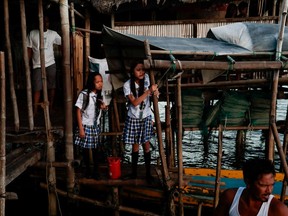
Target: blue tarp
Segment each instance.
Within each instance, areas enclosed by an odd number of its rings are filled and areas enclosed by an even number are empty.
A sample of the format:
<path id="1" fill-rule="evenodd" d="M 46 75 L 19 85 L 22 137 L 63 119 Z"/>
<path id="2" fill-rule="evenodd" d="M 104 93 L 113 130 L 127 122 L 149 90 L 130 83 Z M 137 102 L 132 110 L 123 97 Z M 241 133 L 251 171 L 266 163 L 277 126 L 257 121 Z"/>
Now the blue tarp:
<path id="1" fill-rule="evenodd" d="M 104 26 L 102 32 L 102 36 L 105 53 L 110 71 L 122 72 L 127 71 L 132 61 L 136 59 L 146 59 L 144 41 L 148 40 L 151 49 L 155 50 L 180 51 L 184 52 L 186 51 L 198 53 L 205 58 L 205 53 L 214 54 L 214 56 L 225 56 L 232 55 L 234 56 L 253 55 L 258 52 L 275 52 L 277 45 L 277 41 L 280 25 L 276 24 L 244 23 L 234 23 L 228 25 L 212 28 L 209 31 L 206 38 L 183 38 L 163 37 L 143 36 L 123 34 Z M 112 82 L 115 89 L 119 88 L 128 77 L 126 73 L 120 74 L 115 73 L 112 77 Z M 286 26 L 283 41 L 283 51 L 288 51 L 288 31 Z M 170 60 L 169 55 L 153 55 L 153 59 L 157 59 Z M 185 56 L 189 58 L 186 58 L 191 60 L 191 56 Z"/>

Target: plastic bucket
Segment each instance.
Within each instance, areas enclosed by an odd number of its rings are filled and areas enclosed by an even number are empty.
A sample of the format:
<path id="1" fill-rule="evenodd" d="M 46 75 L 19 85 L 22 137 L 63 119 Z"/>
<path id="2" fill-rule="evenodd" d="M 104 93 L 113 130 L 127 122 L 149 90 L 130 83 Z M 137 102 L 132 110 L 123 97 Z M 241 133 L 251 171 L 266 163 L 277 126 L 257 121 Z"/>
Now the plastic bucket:
<path id="1" fill-rule="evenodd" d="M 119 157 L 108 157 L 109 169 L 109 175 L 110 179 L 119 179 L 121 175 L 121 161 Z"/>

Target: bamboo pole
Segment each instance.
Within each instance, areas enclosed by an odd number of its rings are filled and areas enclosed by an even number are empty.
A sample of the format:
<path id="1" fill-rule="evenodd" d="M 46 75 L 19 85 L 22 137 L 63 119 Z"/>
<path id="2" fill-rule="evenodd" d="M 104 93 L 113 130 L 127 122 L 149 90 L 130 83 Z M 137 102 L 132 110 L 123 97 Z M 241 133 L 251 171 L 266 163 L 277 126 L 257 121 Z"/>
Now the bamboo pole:
<path id="1" fill-rule="evenodd" d="M 236 62 L 232 64 L 228 62 L 220 61 L 207 62 L 209 61 L 181 61 L 181 66 L 179 62 L 176 62 L 175 66 L 177 71 L 181 69 L 185 70 L 194 69 L 199 69 L 222 70 L 226 70 L 230 71 L 237 70 L 269 70 L 284 69 L 288 68 L 287 64 L 284 66 L 281 62 L 277 61 L 246 61 Z M 152 65 L 153 63 L 155 69 L 166 69 L 170 67 L 171 65 L 171 61 L 167 60 L 153 60 Z M 144 64 L 145 68 L 149 69 L 151 66 L 149 60 L 144 60 Z"/>
<path id="2" fill-rule="evenodd" d="M 85 20 L 85 17 L 79 12 L 74 8 L 73 9 L 74 12 L 72 13 L 74 13 L 84 20 Z M 60 2 L 60 0 L 49 0 L 59 4 Z M 69 8 L 70 10 L 70 6 L 69 5 L 65 5 Z"/>
<path id="3" fill-rule="evenodd" d="M 69 162 L 55 162 L 49 163 L 44 161 L 40 161 L 33 165 L 33 167 L 41 168 L 54 167 L 63 168 L 67 168 L 67 166 L 72 166 L 70 167 L 78 166 L 80 165 L 80 161 L 76 160 L 75 161 Z"/>
<path id="4" fill-rule="evenodd" d="M 81 31 L 94 34 L 98 34 L 99 35 L 103 33 L 101 31 L 97 31 L 83 28 L 77 27 L 75 27 L 75 30 Z"/>
<path id="5" fill-rule="evenodd" d="M 274 0 L 273 3 L 273 9 L 272 16 L 275 16 L 276 14 L 277 0 Z"/>
<path id="6" fill-rule="evenodd" d="M 250 87 L 253 85 L 271 85 L 271 80 L 265 79 L 253 79 L 251 80 L 243 80 L 225 81 L 220 81 L 205 83 L 206 84 L 200 83 L 186 83 L 182 84 L 182 87 L 185 88 L 189 87 L 200 88 L 209 88 L 207 87 L 214 88 L 226 88 L 228 87 L 233 88 L 231 87 L 238 88 L 243 87 L 243 85 L 246 85 Z M 288 78 L 287 77 L 283 77 L 278 79 L 279 83 L 284 84 L 285 84 L 288 82 Z M 174 87 L 177 85 L 175 84 L 170 84 L 169 87 Z"/>
<path id="7" fill-rule="evenodd" d="M 49 111 L 49 106 L 47 88 L 46 72 L 45 65 L 45 54 L 44 39 L 43 8 L 43 4 L 42 0 L 39 0 L 38 3 L 39 30 L 40 44 L 40 57 L 41 69 L 43 88 L 43 95 L 44 103 L 43 108 L 44 110 L 45 124 L 47 139 L 47 162 L 51 162 L 51 163 L 55 161 L 55 150 L 52 138 L 51 131 L 51 125 Z M 48 194 L 49 206 L 48 204 L 49 215 L 53 216 L 58 214 L 57 213 L 57 200 L 55 192 L 56 184 L 56 177 L 55 168 L 53 167 L 49 167 L 47 172 L 47 176 L 46 177 L 48 182 L 50 186 L 49 189 Z"/>
<path id="8" fill-rule="evenodd" d="M 89 63 L 88 56 L 90 56 L 90 33 L 86 31 L 85 34 L 85 61 L 84 59 L 85 65 L 85 75 L 84 79 L 86 83 L 86 81 L 89 73 Z M 90 12 L 86 7 L 85 14 L 85 29 L 90 29 Z"/>
<path id="9" fill-rule="evenodd" d="M 276 71 L 274 75 L 273 80 L 274 80 L 273 85 L 271 108 L 270 119 L 270 124 L 271 124 L 269 132 L 271 133 L 271 129 L 276 143 L 276 145 L 282 164 L 285 175 L 285 177 L 286 181 L 287 181 L 288 175 L 288 168 L 286 158 L 286 151 L 283 151 L 286 149 L 285 144 L 284 142 L 283 144 L 283 148 L 281 145 L 278 132 L 276 125 L 276 117 L 275 119 L 276 112 L 276 108 L 277 92 L 278 88 L 279 70 Z M 280 19 L 280 28 L 278 37 L 277 41 L 276 54 L 276 61 L 280 61 L 281 59 L 283 42 L 284 32 L 287 16 L 288 0 L 286 0 L 282 2 L 282 15 Z M 286 187 L 287 182 L 285 182 L 282 186 L 282 192 L 284 187 Z M 271 148 L 273 148 L 273 145 L 271 145 Z M 287 120 L 287 115 L 286 118 Z M 284 141 L 285 142 L 285 138 Z M 283 149 L 284 146 L 284 150 Z"/>
<path id="10" fill-rule="evenodd" d="M 285 124 L 284 131 L 283 135 L 284 133 L 283 146 L 283 151 L 286 156 L 287 152 L 288 138 L 288 108 L 287 106 L 286 115 L 286 119 Z M 285 201 L 286 192 L 287 184 L 287 180 L 286 182 L 287 176 L 285 176 L 284 180 L 283 178 L 282 187 L 280 200 L 283 202 Z M 282 165 L 281 168 L 282 170 Z"/>
<path id="11" fill-rule="evenodd" d="M 76 98 L 78 94 L 77 91 L 77 79 L 74 78 L 78 75 L 75 76 L 77 58 L 76 55 L 76 38 L 75 23 L 74 6 L 74 2 L 71 2 L 70 5 L 70 11 L 71 23 L 72 41 L 72 49 L 71 56 L 72 54 L 71 61 L 71 82 L 74 84 L 70 86 L 73 93 L 73 99 L 75 99 Z"/>
<path id="12" fill-rule="evenodd" d="M 5 78 L 5 61 L 4 52 L 0 52 L 0 74 L 1 78 L 0 89 L 1 109 L 0 130 L 0 195 L 1 193 L 0 200 L 0 216 L 5 216 L 5 204 L 6 184 L 5 180 L 6 178 L 6 103 Z"/>
<path id="13" fill-rule="evenodd" d="M 119 113 L 117 103 L 117 101 L 115 97 L 114 96 L 112 100 L 113 104 L 113 111 L 112 115 L 114 118 L 113 123 L 114 127 L 116 130 L 116 134 L 120 132 L 121 132 L 120 124 Z M 125 150 L 124 151 L 124 146 L 122 141 L 121 140 L 119 145 L 120 151 L 120 155 L 122 155 L 123 154 Z M 117 151 L 114 150 L 116 150 L 114 145 L 113 144 L 112 154 L 113 156 L 117 156 Z M 113 142 L 114 144 L 114 139 Z M 117 134 L 116 136 L 118 136 Z"/>
<path id="14" fill-rule="evenodd" d="M 272 123 L 271 127 L 276 143 L 276 145 L 280 158 L 281 161 L 283 166 L 283 170 L 285 174 L 285 178 L 287 182 L 288 171 L 288 168 L 286 160 L 286 154 L 285 154 L 281 145 L 281 140 L 280 142 L 278 131 L 275 123 Z"/>
<path id="15" fill-rule="evenodd" d="M 9 31 L 10 33 L 9 26 L 9 11 L 8 0 L 4 0 L 4 14 L 5 40 L 5 44 L 7 52 L 7 58 L 9 74 L 9 78 L 10 90 L 12 105 L 13 105 L 14 121 L 15 131 L 18 132 L 20 123 L 19 122 L 19 114 L 18 110 L 17 99 L 15 91 L 14 82 L 14 74 L 12 57 L 11 50 L 11 45 Z"/>
<path id="16" fill-rule="evenodd" d="M 172 133 L 171 122 L 170 103 L 169 91 L 168 80 L 166 76 L 166 86 L 165 84 L 166 90 L 166 100 L 165 113 L 166 131 L 165 129 L 166 135 L 166 148 L 168 152 L 167 156 L 167 164 L 168 168 L 174 167 L 175 165 L 175 151 L 174 146 L 172 140 Z"/>
<path id="17" fill-rule="evenodd" d="M 68 0 L 60 0 L 60 15 L 61 19 L 62 41 L 63 52 L 62 57 L 62 71 L 64 79 L 64 98 L 65 104 L 64 102 L 65 110 L 65 147 L 66 161 L 71 165 L 74 159 L 73 138 L 73 123 L 72 121 L 73 117 L 72 112 L 73 106 L 72 81 L 71 79 L 72 75 L 70 69 L 70 44 L 69 23 L 69 19 Z M 68 193 L 73 193 L 75 185 L 75 172 L 73 166 L 67 166 L 67 187 Z"/>
<path id="18" fill-rule="evenodd" d="M 275 51 L 264 51 L 258 52 L 252 53 L 254 52 L 240 53 L 221 53 L 221 55 L 211 51 L 190 51 L 176 50 L 172 51 L 164 50 L 151 50 L 151 54 L 155 54 L 164 55 L 164 54 L 169 55 L 169 54 L 176 55 L 183 55 L 208 56 L 214 57 L 216 56 L 220 57 L 224 57 L 228 56 L 233 57 L 233 56 L 240 57 L 240 56 L 245 57 L 253 56 L 253 57 L 257 56 L 261 56 L 261 57 L 265 56 L 269 58 L 270 56 L 275 54 Z M 288 51 L 283 51 L 283 54 L 286 55 L 288 54 Z"/>
<path id="19" fill-rule="evenodd" d="M 118 216 L 120 215 L 119 208 L 119 191 L 118 187 L 112 187 L 112 194 L 113 192 L 112 197 L 114 207 L 115 205 L 114 216 Z"/>
<path id="20" fill-rule="evenodd" d="M 27 103 L 28 113 L 29 129 L 31 132 L 34 128 L 33 108 L 32 103 L 32 95 L 31 78 L 31 74 L 29 65 L 29 61 L 27 48 L 26 43 L 27 39 L 26 34 L 27 36 L 26 27 L 26 22 L 25 5 L 24 0 L 20 0 L 20 4 L 21 24 L 22 42 L 23 52 L 23 56 L 25 68 L 26 82 L 26 87 Z"/>
<path id="21" fill-rule="evenodd" d="M 183 186 L 183 158 L 182 139 L 182 135 L 183 137 L 182 130 L 182 106 L 181 87 L 181 77 L 180 75 L 177 79 L 177 112 L 178 120 L 177 145 L 178 165 L 178 187 L 181 189 Z M 180 189 L 179 194 L 179 216 L 183 216 L 184 214 L 183 195 Z"/>
<path id="22" fill-rule="evenodd" d="M 163 180 L 164 183 L 169 191 L 172 185 L 172 182 L 170 177 L 169 174 L 166 161 L 165 154 L 162 137 L 161 121 L 160 120 L 158 103 L 158 99 L 154 94 L 153 96 L 153 102 L 154 114 L 157 132 L 158 144 L 159 152 L 161 161 L 162 175 L 164 179 Z M 152 64 L 152 59 L 150 51 L 150 46 L 147 39 L 144 42 L 145 49 L 145 53 L 147 57 L 150 61 Z M 155 84 L 155 82 L 154 71 L 152 70 L 149 71 L 150 83 L 151 85 Z"/>
<path id="23" fill-rule="evenodd" d="M 276 105 L 277 101 L 278 85 L 280 71 L 279 70 L 274 71 L 273 76 L 272 94 L 270 115 L 270 127 L 269 134 L 268 151 L 267 156 L 270 160 L 274 160 L 274 141 L 276 138 L 272 131 L 271 127 L 276 121 Z M 280 27 L 278 36 L 277 41 L 276 53 L 275 60 L 280 62 L 281 61 L 282 49 L 284 33 L 285 26 L 287 13 L 287 0 L 285 0 L 283 3 L 282 15 L 280 21 Z M 274 135 L 274 139 L 273 140 L 273 135 Z"/>
<path id="24" fill-rule="evenodd" d="M 221 170 L 222 158 L 223 138 L 223 125 L 220 124 L 219 126 L 218 135 L 218 146 L 217 163 L 216 173 L 215 184 L 215 191 L 213 207 L 216 208 L 217 204 L 218 206 L 220 192 L 221 178 Z"/>

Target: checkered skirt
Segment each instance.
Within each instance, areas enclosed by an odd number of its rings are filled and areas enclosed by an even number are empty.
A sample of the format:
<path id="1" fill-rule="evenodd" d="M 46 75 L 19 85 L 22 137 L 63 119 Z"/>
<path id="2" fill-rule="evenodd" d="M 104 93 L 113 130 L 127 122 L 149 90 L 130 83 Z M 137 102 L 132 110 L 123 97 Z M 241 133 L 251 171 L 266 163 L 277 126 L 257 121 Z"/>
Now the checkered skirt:
<path id="1" fill-rule="evenodd" d="M 85 138 L 80 138 L 79 135 L 79 129 L 77 128 L 75 135 L 75 140 L 74 144 L 84 148 L 97 148 L 97 147 L 99 144 L 99 135 L 101 131 L 99 126 L 89 125 L 83 125 L 85 133 Z"/>
<path id="2" fill-rule="evenodd" d="M 154 133 L 152 121 L 152 116 L 149 116 L 143 119 L 133 118 L 132 118 L 128 116 L 127 115 L 123 132 L 123 136 L 122 139 L 125 144 L 143 144 L 150 140 L 154 135 Z"/>

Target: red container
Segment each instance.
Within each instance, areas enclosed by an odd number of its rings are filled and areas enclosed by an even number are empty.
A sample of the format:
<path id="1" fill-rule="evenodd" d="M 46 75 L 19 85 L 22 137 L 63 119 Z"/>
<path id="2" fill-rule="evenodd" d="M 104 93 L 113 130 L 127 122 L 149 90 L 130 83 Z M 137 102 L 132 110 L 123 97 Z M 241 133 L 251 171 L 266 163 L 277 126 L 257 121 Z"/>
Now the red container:
<path id="1" fill-rule="evenodd" d="M 121 175 L 121 161 L 119 157 L 108 157 L 109 169 L 109 175 L 110 179 L 119 179 Z"/>

